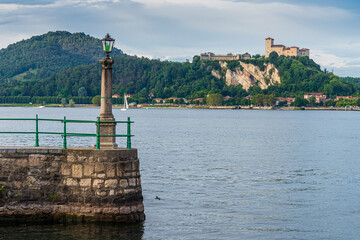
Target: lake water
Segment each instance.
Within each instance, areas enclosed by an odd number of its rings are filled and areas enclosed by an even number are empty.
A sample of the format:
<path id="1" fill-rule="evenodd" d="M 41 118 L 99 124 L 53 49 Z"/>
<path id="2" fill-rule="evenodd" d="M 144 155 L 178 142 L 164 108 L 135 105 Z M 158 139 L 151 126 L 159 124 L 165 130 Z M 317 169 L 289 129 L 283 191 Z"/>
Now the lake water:
<path id="1" fill-rule="evenodd" d="M 157 109 L 141 109 L 122 112 L 118 109 L 113 109 L 116 120 L 124 120 L 129 116 L 136 123 L 132 126 L 133 140 L 133 147 L 138 148 L 141 165 L 142 182 L 146 219 L 144 224 L 121 227 L 81 225 L 71 226 L 54 225 L 46 226 L 24 226 L 0 227 L 0 239 L 206 239 L 360 239 L 360 149 L 359 145 L 360 121 L 360 112 L 310 111 L 203 110 Z M 0 117 L 34 117 L 36 113 L 42 118 L 58 118 L 95 120 L 100 109 L 66 108 L 0 108 Z M 1 135 L 0 145 L 34 145 L 34 136 L 14 135 Z M 7 129 L 15 131 L 26 128 L 34 129 L 33 122 L 20 123 L 0 121 L 0 131 Z M 74 138 L 68 140 L 68 146 L 94 146 L 95 138 Z M 44 136 L 40 135 L 40 146 L 53 145 L 61 146 L 62 142 L 60 136 Z M 72 124 L 69 131 L 78 132 L 95 132 L 95 125 Z M 52 123 L 41 127 L 43 131 L 51 130 L 62 131 L 61 124 Z M 118 139 L 119 146 L 125 147 L 125 140 Z M 125 131 L 125 126 L 118 126 L 118 132 Z M 155 200 L 158 195 L 162 200 Z"/>

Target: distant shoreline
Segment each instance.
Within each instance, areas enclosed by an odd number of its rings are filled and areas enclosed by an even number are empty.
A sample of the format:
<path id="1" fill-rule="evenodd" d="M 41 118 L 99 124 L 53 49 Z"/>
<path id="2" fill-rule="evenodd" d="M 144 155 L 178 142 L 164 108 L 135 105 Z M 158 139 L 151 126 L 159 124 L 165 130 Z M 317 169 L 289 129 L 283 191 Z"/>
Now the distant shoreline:
<path id="1" fill-rule="evenodd" d="M 315 111 L 313 110 L 320 111 L 360 111 L 360 108 L 348 107 L 286 107 L 264 106 L 219 106 L 197 105 L 146 105 L 141 107 L 129 108 L 132 109 L 152 109 L 150 108 L 157 109 L 211 109 L 234 110 L 284 110 L 289 111 L 308 110 Z M 39 104 L 0 104 L 0 107 L 22 107 L 45 108 L 100 108 L 100 106 L 96 106 L 89 104 L 77 104 L 73 107 L 65 106 L 65 107 L 58 104 L 51 104 L 43 106 Z M 123 105 L 113 105 L 113 108 L 116 109 L 123 108 Z"/>

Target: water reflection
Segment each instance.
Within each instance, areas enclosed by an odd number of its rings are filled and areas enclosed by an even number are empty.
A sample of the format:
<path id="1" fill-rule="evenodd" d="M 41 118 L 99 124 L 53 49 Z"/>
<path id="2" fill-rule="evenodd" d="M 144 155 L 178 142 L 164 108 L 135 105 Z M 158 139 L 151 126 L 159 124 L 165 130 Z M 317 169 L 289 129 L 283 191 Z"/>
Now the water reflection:
<path id="1" fill-rule="evenodd" d="M 29 226 L 25 225 L 13 226 L 0 226 L 0 240 L 25 239 L 30 240 L 34 239 L 39 240 L 114 240 L 118 239 L 127 240 L 141 240 L 143 236 L 144 230 L 143 224 L 119 225 L 105 225 L 83 224 L 63 225 L 33 225 Z"/>

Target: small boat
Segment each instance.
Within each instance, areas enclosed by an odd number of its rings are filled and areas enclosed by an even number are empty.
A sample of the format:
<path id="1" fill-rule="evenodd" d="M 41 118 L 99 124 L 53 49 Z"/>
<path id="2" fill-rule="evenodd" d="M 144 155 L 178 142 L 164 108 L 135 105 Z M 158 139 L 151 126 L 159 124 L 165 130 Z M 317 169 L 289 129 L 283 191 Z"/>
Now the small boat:
<path id="1" fill-rule="evenodd" d="M 124 108 L 121 109 L 121 111 L 125 111 L 129 108 L 127 100 L 126 94 L 124 94 Z"/>

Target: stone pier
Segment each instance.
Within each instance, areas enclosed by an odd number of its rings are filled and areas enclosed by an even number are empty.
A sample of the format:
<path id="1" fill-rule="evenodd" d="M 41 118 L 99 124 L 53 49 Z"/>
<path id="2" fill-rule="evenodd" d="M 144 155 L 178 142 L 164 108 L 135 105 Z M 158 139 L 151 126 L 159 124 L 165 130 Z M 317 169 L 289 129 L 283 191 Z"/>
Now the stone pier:
<path id="1" fill-rule="evenodd" d="M 34 222 L 113 222 L 126 223 L 141 222 L 145 219 L 138 157 L 136 149 L 113 149 L 73 148 L 65 149 L 49 147 L 0 147 L 0 221 Z"/>

